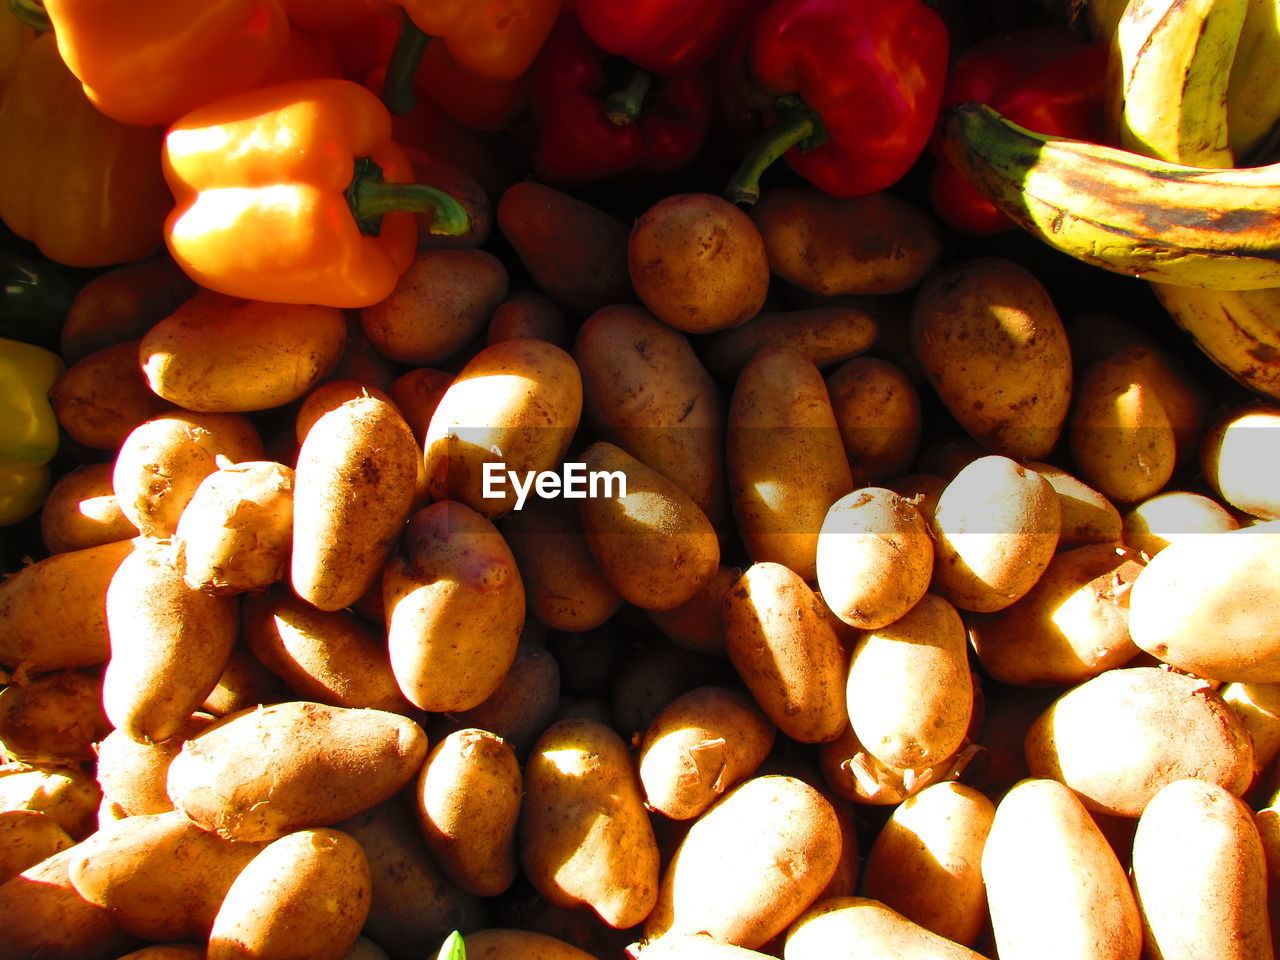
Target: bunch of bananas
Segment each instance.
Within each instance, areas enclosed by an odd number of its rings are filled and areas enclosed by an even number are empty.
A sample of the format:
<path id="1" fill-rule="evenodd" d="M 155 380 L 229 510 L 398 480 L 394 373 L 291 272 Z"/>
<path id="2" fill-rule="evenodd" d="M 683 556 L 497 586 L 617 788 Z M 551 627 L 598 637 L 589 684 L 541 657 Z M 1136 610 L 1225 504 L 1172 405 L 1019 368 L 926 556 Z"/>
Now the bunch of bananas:
<path id="1" fill-rule="evenodd" d="M 1238 167 L 1270 149 L 1280 122 L 1280 1 L 1267 0 L 1094 0 L 1086 8 L 1094 33 L 1112 38 L 1112 119 L 1115 147 L 1043 137 L 1014 125 L 986 107 L 970 104 L 956 109 L 945 125 L 944 143 L 952 159 L 1015 221 L 1061 251 L 1111 271 L 1146 278 L 1171 316 L 1213 360 L 1245 386 L 1280 400 L 1280 163 Z"/>

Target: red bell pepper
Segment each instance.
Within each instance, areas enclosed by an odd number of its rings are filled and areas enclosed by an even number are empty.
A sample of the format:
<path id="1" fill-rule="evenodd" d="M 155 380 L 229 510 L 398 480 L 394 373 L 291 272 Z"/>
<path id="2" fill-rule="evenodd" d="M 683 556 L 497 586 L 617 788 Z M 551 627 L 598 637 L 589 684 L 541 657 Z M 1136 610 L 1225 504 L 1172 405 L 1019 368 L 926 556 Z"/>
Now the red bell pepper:
<path id="1" fill-rule="evenodd" d="M 711 80 L 703 70 L 674 77 L 657 77 L 627 61 L 615 58 L 589 40 L 575 14 L 562 15 L 533 70 L 533 106 L 538 133 L 532 156 L 533 169 L 540 178 L 556 184 L 585 183 L 623 174 L 656 175 L 674 173 L 690 164 L 704 145 L 712 117 Z M 621 82 L 611 83 L 609 66 L 622 66 L 627 69 Z"/>
<path id="2" fill-rule="evenodd" d="M 799 176 L 837 197 L 866 195 L 892 186 L 915 164 L 934 128 L 947 74 L 949 36 L 941 16 L 919 0 L 772 0 L 744 27 L 748 81 L 771 100 L 765 113 L 772 122 L 764 137 L 731 180 L 725 194 L 737 202 L 752 202 L 759 196 L 759 175 L 780 155 Z"/>
<path id="3" fill-rule="evenodd" d="M 651 72 L 667 76 L 683 73 L 700 66 L 725 44 L 753 10 L 761 5 L 762 0 L 606 0 L 578 0 L 577 9 L 583 29 L 594 42 L 609 53 L 622 56 Z"/>
<path id="4" fill-rule="evenodd" d="M 983 40 L 955 62 L 944 98 L 944 108 L 966 101 L 984 102 L 1020 125 L 1043 134 L 1099 142 L 1104 135 L 1108 53 L 1104 43 L 1085 45 L 1066 31 L 1038 26 Z M 928 181 L 932 209 L 945 224 L 972 235 L 991 235 L 1013 229 L 1015 225 L 955 168 L 941 153 Z"/>

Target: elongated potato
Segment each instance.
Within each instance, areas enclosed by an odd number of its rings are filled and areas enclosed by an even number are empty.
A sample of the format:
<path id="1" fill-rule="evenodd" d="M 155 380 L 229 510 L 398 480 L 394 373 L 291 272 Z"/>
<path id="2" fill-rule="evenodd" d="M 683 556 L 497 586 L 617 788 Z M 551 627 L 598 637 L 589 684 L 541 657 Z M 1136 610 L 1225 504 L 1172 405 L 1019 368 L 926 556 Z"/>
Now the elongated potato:
<path id="1" fill-rule="evenodd" d="M 802 915 L 787 933 L 783 954 L 784 960 L 856 960 L 865 957 L 892 957 L 896 960 L 981 960 L 980 955 L 921 926 L 879 901 L 860 897 L 841 897 L 823 900 Z"/>
<path id="2" fill-rule="evenodd" d="M 862 633 L 852 654 L 845 688 L 850 723 L 859 741 L 882 763 L 898 768 L 917 769 L 934 766 L 959 750 L 969 727 L 973 709 L 973 682 L 968 662 L 967 640 L 962 620 L 953 606 L 937 594 L 926 594 L 909 612 L 889 625 Z"/>
<path id="3" fill-rule="evenodd" d="M 291 701 L 235 714 L 188 741 L 168 767 L 168 793 L 176 808 L 206 829 L 233 840 L 273 840 L 295 829 L 333 824 L 392 796 L 414 776 L 426 756 L 426 735 L 412 720 L 383 711 L 334 707 L 306 702 Z"/>
<path id="4" fill-rule="evenodd" d="M 818 897 L 834 874 L 840 857 L 839 824 L 830 803 L 819 792 L 802 781 L 789 776 L 773 775 L 752 778 L 739 785 L 693 823 L 666 869 L 657 903 L 645 922 L 644 933 L 650 939 L 665 935 L 706 932 L 718 940 L 750 949 L 758 948 L 789 926 Z"/>
<path id="5" fill-rule="evenodd" d="M 592 955 L 558 938 L 529 930 L 488 928 L 467 934 L 464 938 L 466 956 L 471 960 L 597 960 Z"/>
<path id="6" fill-rule="evenodd" d="M 353 603 L 374 584 L 410 510 L 419 469 L 419 447 L 395 406 L 368 395 L 345 402 L 322 415 L 305 435 L 299 452 L 294 481 L 293 539 L 290 574 L 292 586 L 301 598 L 323 610 L 338 610 Z"/>
<path id="7" fill-rule="evenodd" d="M 1053 957 L 1070 960 L 1137 960 L 1142 951 L 1142 926 L 1138 908 L 1122 865 L 1081 802 L 1066 786 L 1052 780 L 1035 779 L 1021 781 L 998 803 L 982 854 L 981 865 L 996 944 L 1002 960 L 1043 959 L 1050 944 Z"/>
<path id="8" fill-rule="evenodd" d="M 625 743 L 612 729 L 592 720 L 561 720 L 542 734 L 525 765 L 525 795 L 520 814 L 520 857 L 525 875 L 542 895 L 555 905 L 591 907 L 609 926 L 622 929 L 636 925 L 651 913 L 659 892 L 659 850 L 644 804 L 642 789 Z"/>
<path id="9" fill-rule="evenodd" d="M 525 614 L 525 591 L 515 560 L 501 534 L 485 516 L 456 501 L 440 501 L 415 513 L 409 520 L 400 548 L 384 568 L 382 592 L 387 618 L 387 641 L 392 671 L 404 696 L 418 708 L 439 713 L 476 707 L 497 690 L 514 659 Z"/>
<path id="10" fill-rule="evenodd" d="M 41 509 L 40 524 L 43 542 L 52 555 L 130 539 L 138 535 L 138 531 L 124 516 L 111 485 L 112 464 L 104 462 L 80 466 L 64 474 L 53 483 Z"/>
<path id="11" fill-rule="evenodd" d="M 800 354 L 822 370 L 865 353 L 874 345 L 879 329 L 879 319 L 857 306 L 819 306 L 798 309 L 763 311 L 742 325 L 710 334 L 699 341 L 708 371 L 721 383 L 732 384 L 750 359 L 760 350 L 785 347 Z"/>
<path id="12" fill-rule="evenodd" d="M 112 650 L 103 678 L 102 694 L 104 706 L 112 724 L 137 740 L 162 741 L 171 738 L 213 690 L 225 668 L 239 632 L 238 599 L 193 589 L 185 583 L 179 547 L 174 541 L 147 541 L 121 563 L 107 591 L 106 608 Z"/>
<path id="13" fill-rule="evenodd" d="M 731 661 L 761 709 L 781 731 L 799 742 L 814 743 L 833 740 L 849 726 L 844 690 L 846 656 L 824 610 L 824 605 L 797 573 L 781 564 L 762 562 L 751 565 L 727 593 L 723 602 L 726 648 Z"/>
<path id="14" fill-rule="evenodd" d="M 1088 543 L 1113 543 L 1121 539 L 1122 521 L 1119 510 L 1107 497 L 1072 474 L 1057 466 L 1039 461 L 1026 461 L 1023 466 L 1029 467 L 1046 479 L 1058 497 L 1061 521 L 1058 550 L 1065 550 Z"/>
<path id="15" fill-rule="evenodd" d="M 361 845 L 346 833 L 330 828 L 300 830 L 271 842 L 249 862 L 232 883 L 212 924 L 206 960 L 285 960 L 302 955 L 317 960 L 340 960 L 355 941 L 370 911 L 371 873 Z"/>
<path id="16" fill-rule="evenodd" d="M 0 814 L 0 885 L 58 852 L 72 846 L 75 842 L 53 818 L 43 813 L 30 810 L 2 810 Z"/>
<path id="17" fill-rule="evenodd" d="M 1191 778 L 1168 783 L 1150 800 L 1139 818 L 1133 841 L 1133 884 L 1142 916 L 1147 950 L 1161 957 L 1199 956 L 1233 960 L 1271 960 L 1273 953 L 1267 910 L 1267 864 L 1251 809 L 1219 785 Z"/>
<path id="18" fill-rule="evenodd" d="M 143 422 L 174 409 L 173 403 L 156 395 L 149 387 L 138 362 L 138 340 L 131 340 L 105 347 L 75 362 L 56 379 L 49 392 L 49 400 L 60 427 L 76 442 L 99 450 L 116 450 L 129 433 Z"/>

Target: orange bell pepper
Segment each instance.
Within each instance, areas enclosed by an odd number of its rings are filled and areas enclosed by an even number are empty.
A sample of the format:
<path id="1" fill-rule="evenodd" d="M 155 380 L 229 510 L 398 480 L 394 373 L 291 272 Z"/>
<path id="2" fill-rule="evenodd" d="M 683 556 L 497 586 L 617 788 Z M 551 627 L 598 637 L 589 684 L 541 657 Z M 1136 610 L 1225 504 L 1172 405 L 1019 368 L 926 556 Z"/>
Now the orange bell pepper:
<path id="1" fill-rule="evenodd" d="M 257 86 L 281 56 L 288 40 L 289 22 L 278 0 L 43 0 L 65 63 L 82 83 L 89 98 L 103 113 L 122 122 L 143 125 L 166 125 L 204 103 Z"/>
<path id="2" fill-rule="evenodd" d="M 326 33 L 345 29 L 371 14 L 387 17 L 395 17 L 396 8 L 390 0 L 282 0 L 291 23 L 311 32 Z"/>
<path id="3" fill-rule="evenodd" d="M 412 168 L 404 150 L 392 142 L 391 116 L 375 94 L 345 79 L 316 79 L 265 87 L 209 104 L 180 119 L 168 130 L 163 149 L 163 171 L 178 204 L 166 222 L 165 238 L 174 261 L 201 286 L 233 296 L 266 301 L 362 308 L 384 299 L 410 264 L 417 249 L 418 221 L 411 213 L 433 213 L 433 232 L 452 235 L 466 232 L 470 222 L 463 206 L 442 192 L 412 182 Z"/>
<path id="4" fill-rule="evenodd" d="M 18 19 L 7 5 L 0 5 L 0 92 L 2 92 L 15 69 L 19 56 L 35 37 L 35 31 Z"/>
<path id="5" fill-rule="evenodd" d="M 52 33 L 36 37 L 20 55 L 0 106 L 0 217 L 15 234 L 34 243 L 47 258 L 69 266 L 94 267 L 140 260 L 160 248 L 164 218 L 173 203 L 161 173 L 160 157 L 163 129 L 122 124 L 103 115 L 88 101 L 81 85 L 62 62 Z"/>

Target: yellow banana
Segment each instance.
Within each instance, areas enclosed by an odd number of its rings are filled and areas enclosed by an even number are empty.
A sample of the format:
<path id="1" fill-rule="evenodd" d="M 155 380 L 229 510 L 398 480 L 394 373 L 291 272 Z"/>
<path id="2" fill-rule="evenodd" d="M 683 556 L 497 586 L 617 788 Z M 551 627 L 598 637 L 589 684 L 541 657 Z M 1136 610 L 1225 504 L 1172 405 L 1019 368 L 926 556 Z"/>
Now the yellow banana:
<path id="1" fill-rule="evenodd" d="M 1280 83 L 1276 82 L 1275 72 L 1277 59 L 1280 54 L 1280 0 L 1249 0 L 1247 11 L 1230 77 L 1228 100 L 1228 122 L 1231 148 L 1237 158 L 1246 158 L 1264 143 L 1280 119 Z"/>
<path id="2" fill-rule="evenodd" d="M 1128 4 L 1128 0 L 1087 0 L 1085 7 L 1085 17 L 1094 38 L 1104 42 L 1114 37 L 1117 25 Z"/>
<path id="3" fill-rule="evenodd" d="M 1227 291 L 1153 284 L 1153 291 L 1173 319 L 1214 362 L 1244 386 L 1274 399 L 1280 399 L 1280 289 L 1271 288 L 1245 291 Z"/>

